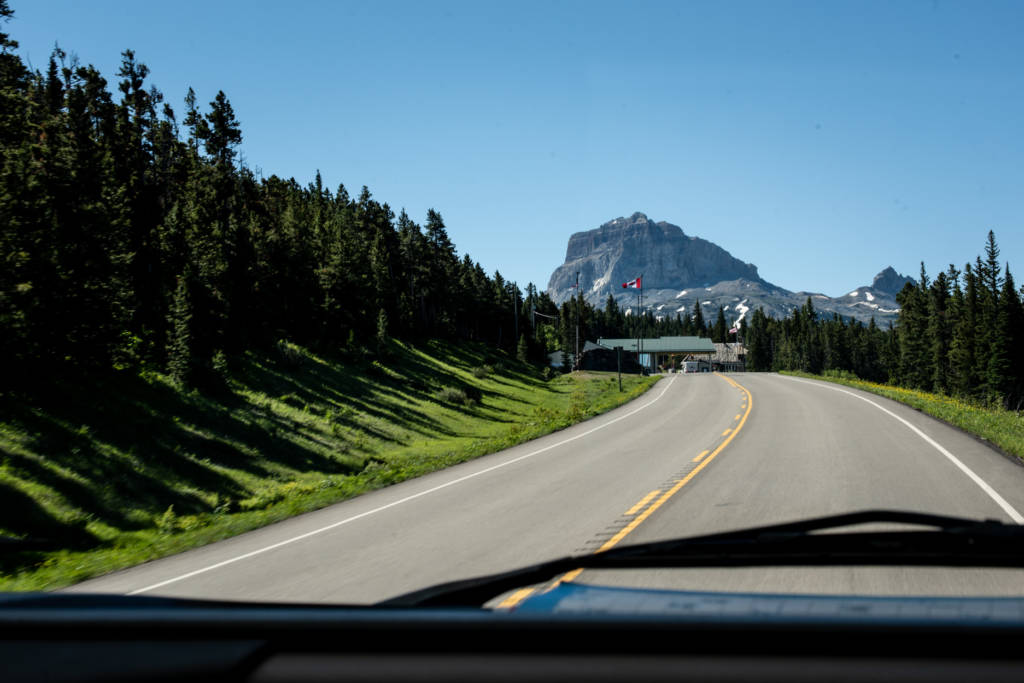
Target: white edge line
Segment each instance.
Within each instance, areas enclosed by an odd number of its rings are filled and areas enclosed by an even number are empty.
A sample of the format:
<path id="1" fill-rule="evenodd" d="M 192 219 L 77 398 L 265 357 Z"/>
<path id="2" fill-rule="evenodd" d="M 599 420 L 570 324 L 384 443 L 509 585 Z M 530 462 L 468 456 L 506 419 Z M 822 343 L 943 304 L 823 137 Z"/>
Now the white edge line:
<path id="1" fill-rule="evenodd" d="M 675 378 L 673 377 L 666 382 L 663 390 L 657 397 L 632 411 L 604 423 L 598 426 L 569 438 L 507 461 L 464 476 L 434 487 L 325 526 L 244 554 L 141 588 L 128 592 L 127 595 L 134 595 L 154 590 L 238 562 L 333 529 L 432 493 L 535 456 L 581 438 L 631 416 L 652 405 L 663 397 Z"/>
<path id="2" fill-rule="evenodd" d="M 902 423 L 946 457 L 975 483 L 995 502 L 1006 512 L 1015 523 L 1024 525 L 1024 517 L 985 481 L 960 460 L 941 445 L 918 428 L 905 419 L 872 400 L 853 392 L 833 386 L 827 383 L 780 375 L 786 379 L 816 386 L 847 394 L 866 402 L 891 416 Z"/>

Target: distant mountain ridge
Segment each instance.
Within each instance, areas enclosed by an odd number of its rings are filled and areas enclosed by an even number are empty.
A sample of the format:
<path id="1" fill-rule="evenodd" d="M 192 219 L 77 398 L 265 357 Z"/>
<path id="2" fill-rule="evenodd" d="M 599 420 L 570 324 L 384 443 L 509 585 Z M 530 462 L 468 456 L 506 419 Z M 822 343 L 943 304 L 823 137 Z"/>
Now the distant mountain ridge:
<path id="1" fill-rule="evenodd" d="M 791 292 L 761 279 L 755 264 L 743 262 L 718 245 L 698 237 L 686 235 L 680 227 L 664 221 L 654 222 L 641 212 L 613 219 L 592 230 L 574 233 L 569 240 L 564 263 L 553 272 L 548 285 L 548 294 L 558 304 L 573 296 L 577 271 L 584 298 L 594 306 L 603 306 L 610 293 L 621 307 L 631 312 L 636 304 L 636 290 L 622 288 L 622 283 L 644 274 L 644 308 L 663 316 L 692 311 L 694 301 L 700 301 L 705 317 L 717 315 L 718 306 L 722 306 L 730 323 L 736 323 L 758 307 L 774 317 L 786 317 L 810 297 L 817 311 L 867 321 L 873 316 L 879 325 L 895 319 L 899 311 L 895 296 L 906 283 L 916 281 L 898 273 L 890 266 L 876 275 L 870 286 L 859 287 L 845 295 L 835 298 L 812 292 Z"/>

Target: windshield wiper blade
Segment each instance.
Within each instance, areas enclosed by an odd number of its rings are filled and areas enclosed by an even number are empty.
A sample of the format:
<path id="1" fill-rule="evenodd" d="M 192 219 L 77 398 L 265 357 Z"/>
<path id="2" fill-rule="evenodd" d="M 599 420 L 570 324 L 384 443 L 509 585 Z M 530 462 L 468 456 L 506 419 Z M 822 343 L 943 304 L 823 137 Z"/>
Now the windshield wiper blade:
<path id="1" fill-rule="evenodd" d="M 389 606 L 478 606 L 510 590 L 549 581 L 557 575 L 576 569 L 684 568 L 762 566 L 935 566 L 1024 568 L 1024 526 L 991 520 L 979 521 L 963 518 L 899 511 L 880 510 L 843 514 L 714 534 L 625 546 L 594 554 L 565 557 L 506 572 L 441 584 L 398 596 L 378 604 Z M 874 523 L 903 524 L 934 527 L 927 530 L 906 530 L 818 533 L 849 526 Z"/>

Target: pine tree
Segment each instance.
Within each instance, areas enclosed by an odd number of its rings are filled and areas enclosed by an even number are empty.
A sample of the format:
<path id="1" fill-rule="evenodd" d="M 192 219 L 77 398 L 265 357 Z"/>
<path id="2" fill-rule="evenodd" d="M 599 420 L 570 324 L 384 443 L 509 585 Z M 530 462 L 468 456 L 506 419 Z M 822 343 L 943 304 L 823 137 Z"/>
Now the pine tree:
<path id="1" fill-rule="evenodd" d="M 693 307 L 692 318 L 694 331 L 697 336 L 706 336 L 706 327 L 701 306 L 699 300 L 695 300 Z"/>
<path id="2" fill-rule="evenodd" d="M 1022 302 L 1020 293 L 1014 288 L 1015 284 L 1007 264 L 1006 268 L 1003 295 L 1003 305 L 1006 312 L 1007 322 L 1007 335 L 1005 343 L 1010 357 L 1010 377 L 1008 383 L 1006 404 L 1008 408 L 1019 411 L 1024 403 L 1024 354 L 1021 349 L 1024 344 L 1024 306 Z"/>
<path id="3" fill-rule="evenodd" d="M 197 122 L 197 137 L 203 141 L 206 152 L 214 161 L 222 165 L 231 166 L 236 155 L 235 147 L 242 143 L 242 138 L 240 125 L 236 118 L 232 107 L 223 91 L 218 91 L 214 100 L 210 102 L 210 112 Z"/>
<path id="4" fill-rule="evenodd" d="M 197 107 L 197 99 L 193 88 L 189 87 L 185 99 L 186 114 L 183 123 L 188 131 L 188 143 L 194 155 L 198 156 L 198 147 L 200 139 L 200 131 L 203 124 L 201 115 Z"/>
<path id="5" fill-rule="evenodd" d="M 1000 251 L 996 242 L 994 232 L 989 230 L 985 247 L 985 253 L 984 270 L 979 272 L 983 275 L 985 285 L 992 296 L 993 300 L 997 300 L 1003 284 L 1003 279 L 1000 275 L 1001 271 L 999 260 Z"/>
<path id="6" fill-rule="evenodd" d="M 609 294 L 605 302 L 604 315 L 605 323 L 607 327 L 603 336 L 616 337 L 621 337 L 623 330 L 622 313 L 613 295 Z"/>
<path id="7" fill-rule="evenodd" d="M 189 293 L 189 281 L 190 277 L 187 273 L 179 276 L 170 313 L 169 321 L 170 335 L 167 346 L 168 352 L 167 370 L 173 381 L 182 386 L 190 386 L 193 376 L 192 339 L 191 329 L 192 319 L 192 311 Z"/>
<path id="8" fill-rule="evenodd" d="M 530 355 L 530 351 L 528 339 L 525 334 L 520 334 L 517 345 L 516 356 L 518 360 L 525 363 L 529 361 Z"/>
<path id="9" fill-rule="evenodd" d="M 939 272 L 929 289 L 927 333 L 930 343 L 930 350 L 932 371 L 931 390 L 938 393 L 947 393 L 949 389 L 949 350 L 952 333 L 949 317 L 950 298 L 949 283 L 946 273 Z"/>
<path id="10" fill-rule="evenodd" d="M 901 307 L 897 329 L 899 341 L 898 384 L 919 389 L 931 389 L 933 374 L 932 364 L 931 343 L 928 334 L 928 290 L 930 283 L 922 264 L 921 277 L 918 287 L 908 283 L 896 297 Z"/>
<path id="11" fill-rule="evenodd" d="M 719 306 L 717 316 L 713 328 L 712 341 L 716 343 L 726 343 L 727 328 L 723 306 Z"/>
<path id="12" fill-rule="evenodd" d="M 958 395 L 968 396 L 974 393 L 978 384 L 976 357 L 979 311 L 979 299 L 977 291 L 977 279 L 970 263 L 966 263 L 963 274 L 964 288 L 961 302 L 957 303 L 958 315 L 953 327 L 950 345 L 950 390 Z M 954 299 L 957 299 L 958 286 L 954 290 Z"/>
<path id="13" fill-rule="evenodd" d="M 768 371 L 772 369 L 772 360 L 770 332 L 768 328 L 768 320 L 764 313 L 763 308 L 759 307 L 754 313 L 744 339 L 747 350 L 746 368 L 755 371 Z"/>
<path id="14" fill-rule="evenodd" d="M 985 383 L 991 396 L 1006 405 L 1017 398 L 1019 379 L 1015 374 L 1019 361 L 1021 339 L 1017 337 L 1024 316 L 1012 277 L 1007 266 L 1002 282 L 1002 288 L 995 317 L 987 363 Z"/>
<path id="15" fill-rule="evenodd" d="M 388 315 L 382 307 L 378 312 L 375 337 L 377 357 L 384 357 L 390 341 L 390 337 L 388 329 Z"/>

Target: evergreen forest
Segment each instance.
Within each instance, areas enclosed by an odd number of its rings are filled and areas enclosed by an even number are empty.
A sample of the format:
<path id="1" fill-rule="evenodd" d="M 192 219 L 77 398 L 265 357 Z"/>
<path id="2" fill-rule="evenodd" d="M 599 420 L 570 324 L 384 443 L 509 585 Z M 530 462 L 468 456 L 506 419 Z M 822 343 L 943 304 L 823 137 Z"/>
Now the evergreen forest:
<path id="1" fill-rule="evenodd" d="M 898 323 L 881 330 L 872 319 L 869 324 L 816 314 L 811 299 L 782 321 L 769 318 L 759 308 L 744 327 L 748 370 L 799 370 L 816 374 L 826 372 L 851 373 L 862 379 L 967 399 L 1019 411 L 1024 403 L 1024 289 L 1018 290 L 1008 264 L 1000 264 L 1000 252 L 994 233 L 989 231 L 983 254 L 966 263 L 961 271 L 954 265 L 930 279 L 922 263 L 918 284 L 907 284 L 897 297 L 900 307 Z"/>
<path id="2" fill-rule="evenodd" d="M 610 295 L 602 308 L 585 303 L 582 293 L 558 306 L 532 283 L 524 289 L 457 252 L 440 213 L 430 209 L 422 223 L 374 198 L 366 186 L 353 196 L 346 187 L 327 188 L 318 173 L 310 184 L 256 173 L 238 158 L 243 128 L 223 90 L 204 106 L 189 88 L 177 110 L 150 81 L 149 68 L 127 49 L 112 85 L 95 69 L 56 47 L 44 71 L 30 70 L 16 53 L 17 41 L 0 32 L 0 374 L 27 390 L 41 374 L 161 371 L 183 386 L 216 386 L 240 352 L 285 341 L 325 351 L 382 353 L 391 337 L 417 343 L 431 339 L 475 341 L 541 365 L 549 352 L 574 349 L 576 343 L 603 337 L 698 335 L 735 342 L 722 309 L 709 321 L 696 301 L 689 316 L 627 315 Z M 1009 267 L 1001 265 L 995 237 L 990 232 L 983 257 L 929 278 L 922 267 L 920 281 L 901 291 L 899 324 L 885 328 L 818 314 L 811 301 L 782 321 L 755 310 L 738 333 L 748 347 L 748 369 L 848 372 L 867 379 L 1019 407 L 1024 399 L 1024 309 Z M 14 15 L 6 0 L 0 1 L 0 28 Z"/>

